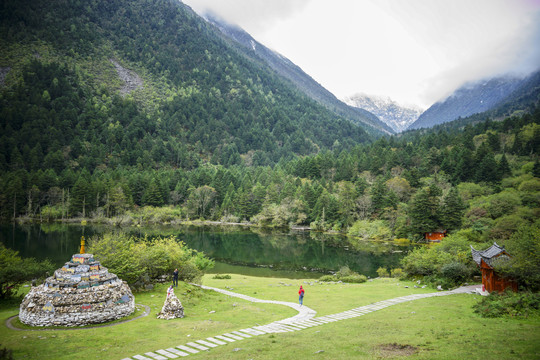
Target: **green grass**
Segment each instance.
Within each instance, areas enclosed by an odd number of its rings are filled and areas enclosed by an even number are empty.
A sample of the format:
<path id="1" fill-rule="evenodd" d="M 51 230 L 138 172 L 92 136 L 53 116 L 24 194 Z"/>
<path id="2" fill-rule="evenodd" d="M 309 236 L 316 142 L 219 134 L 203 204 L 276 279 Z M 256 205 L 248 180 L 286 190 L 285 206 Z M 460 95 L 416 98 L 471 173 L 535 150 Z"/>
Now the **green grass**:
<path id="1" fill-rule="evenodd" d="M 324 359 L 367 359 L 390 358 L 435 359 L 537 359 L 540 352 L 540 321 L 538 317 L 523 319 L 484 319 L 473 313 L 472 306 L 481 298 L 476 295 L 463 294 L 417 300 L 396 305 L 356 318 L 327 324 L 291 333 L 269 334 L 240 341 L 190 356 L 201 359 L 294 359 L 301 357 Z M 164 301 L 166 286 L 157 286 L 155 291 L 136 294 L 136 303 L 150 306 L 152 310 L 149 316 L 126 323 L 108 327 L 58 331 L 12 331 L 5 326 L 5 320 L 18 312 L 18 302 L 0 302 L 0 346 L 13 349 L 15 359 L 71 359 L 75 357 L 89 359 L 116 359 L 183 344 L 188 342 L 286 318 L 297 314 L 294 310 L 283 306 L 253 303 L 182 284 L 176 291 L 185 308 L 186 318 L 167 321 L 155 319 Z M 317 311 L 317 316 L 335 313 L 378 301 L 420 292 L 433 292 L 433 289 L 414 289 L 412 283 L 388 279 L 379 279 L 361 284 L 318 284 L 311 280 L 299 280 L 252 277 L 232 274 L 230 279 L 213 279 L 211 274 L 202 278 L 205 285 L 223 288 L 228 287 L 237 292 L 259 298 L 296 302 L 299 284 L 306 289 L 305 305 Z"/>
<path id="2" fill-rule="evenodd" d="M 8 318 L 18 313 L 18 303 L 11 302 L 0 305 L 0 346 L 13 350 L 15 359 L 36 359 L 36 354 L 39 350 L 39 359 L 71 359 L 75 356 L 87 359 L 120 359 L 124 357 L 173 346 L 255 325 L 255 323 L 264 324 L 295 315 L 295 310 L 283 306 L 268 304 L 257 304 L 222 295 L 212 291 L 205 291 L 190 285 L 181 283 L 175 292 L 185 308 L 185 318 L 166 321 L 155 318 L 165 299 L 167 285 L 158 285 L 153 292 L 135 293 L 136 303 L 150 306 L 151 310 L 150 315 L 139 319 L 109 327 L 88 327 L 83 329 L 53 330 L 31 330 L 15 331 L 6 327 L 5 322 Z"/>
<path id="3" fill-rule="evenodd" d="M 312 279 L 294 279 L 262 278 L 237 275 L 231 275 L 232 279 L 214 279 L 209 275 L 205 275 L 203 282 L 206 285 L 221 288 L 232 287 L 234 292 L 269 300 L 278 300 L 298 303 L 298 289 L 301 284 L 305 290 L 304 305 L 317 311 L 317 316 L 322 316 L 352 309 L 361 306 L 384 300 L 407 295 L 434 292 L 435 290 L 427 288 L 414 288 L 415 283 L 398 281 L 394 279 L 384 278 L 359 284 L 343 283 L 322 283 Z"/>

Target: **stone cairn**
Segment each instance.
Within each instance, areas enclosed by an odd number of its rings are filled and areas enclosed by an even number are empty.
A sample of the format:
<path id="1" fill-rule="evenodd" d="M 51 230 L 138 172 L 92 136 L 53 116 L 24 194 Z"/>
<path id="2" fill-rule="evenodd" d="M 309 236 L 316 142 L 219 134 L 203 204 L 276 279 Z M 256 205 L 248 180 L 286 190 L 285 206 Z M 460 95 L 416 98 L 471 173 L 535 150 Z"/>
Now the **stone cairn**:
<path id="1" fill-rule="evenodd" d="M 167 297 L 165 301 L 161 311 L 156 317 L 160 319 L 164 319 L 168 320 L 178 318 L 184 318 L 184 309 L 180 301 L 176 296 L 171 286 L 167 293 Z"/>
<path id="2" fill-rule="evenodd" d="M 22 323 L 33 326 L 80 326 L 114 320 L 124 317 L 133 313 L 135 309 L 134 297 L 128 285 L 94 259 L 93 255 L 84 253 L 84 236 L 81 241 L 81 250 L 79 254 L 74 254 L 69 262 L 65 263 L 63 267 L 55 271 L 54 276 L 48 277 L 43 284 L 32 288 L 21 303 L 19 317 Z"/>

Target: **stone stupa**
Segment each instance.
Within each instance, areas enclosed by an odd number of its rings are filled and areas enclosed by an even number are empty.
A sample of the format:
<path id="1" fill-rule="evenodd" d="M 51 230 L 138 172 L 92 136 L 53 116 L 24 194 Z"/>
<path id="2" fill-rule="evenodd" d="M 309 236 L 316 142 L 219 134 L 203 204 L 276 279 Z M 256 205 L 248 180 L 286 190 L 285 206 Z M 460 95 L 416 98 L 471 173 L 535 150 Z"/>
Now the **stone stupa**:
<path id="1" fill-rule="evenodd" d="M 53 276 L 47 278 L 42 285 L 32 287 L 21 303 L 19 317 L 22 323 L 33 326 L 80 326 L 105 322 L 121 318 L 133 313 L 135 309 L 134 297 L 128 285 L 94 259 L 93 254 L 85 254 L 84 241 L 82 236 L 80 253 L 72 256 L 71 260 L 55 272 Z"/>
<path id="2" fill-rule="evenodd" d="M 162 319 L 169 320 L 177 318 L 184 318 L 184 309 L 180 301 L 174 293 L 173 285 L 167 290 L 167 296 L 161 311 L 157 316 L 157 318 Z"/>

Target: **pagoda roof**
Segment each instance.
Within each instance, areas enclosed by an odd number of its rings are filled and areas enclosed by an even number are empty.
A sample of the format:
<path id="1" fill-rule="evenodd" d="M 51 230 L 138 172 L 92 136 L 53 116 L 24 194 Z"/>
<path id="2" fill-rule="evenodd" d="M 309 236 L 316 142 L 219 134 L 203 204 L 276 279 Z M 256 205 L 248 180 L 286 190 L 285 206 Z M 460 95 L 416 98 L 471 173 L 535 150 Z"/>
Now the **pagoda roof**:
<path id="1" fill-rule="evenodd" d="M 505 248 L 500 246 L 495 242 L 492 246 L 485 250 L 478 250 L 474 249 L 472 245 L 470 246 L 473 259 L 479 266 L 482 260 L 491 267 L 493 267 L 493 261 L 497 258 L 502 259 L 500 258 L 509 259 L 510 255 L 506 252 Z"/>

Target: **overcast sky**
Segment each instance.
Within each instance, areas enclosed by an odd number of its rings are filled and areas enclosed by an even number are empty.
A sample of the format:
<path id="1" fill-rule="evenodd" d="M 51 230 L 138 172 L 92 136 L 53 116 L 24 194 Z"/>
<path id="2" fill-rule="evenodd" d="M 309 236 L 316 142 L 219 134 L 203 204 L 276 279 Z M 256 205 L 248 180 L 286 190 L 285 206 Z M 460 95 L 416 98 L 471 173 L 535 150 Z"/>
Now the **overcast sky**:
<path id="1" fill-rule="evenodd" d="M 240 26 L 261 43 L 287 57 L 340 99 L 358 93 L 389 96 L 398 102 L 418 105 L 425 108 L 449 94 L 465 82 L 510 71 L 523 74 L 540 68 L 540 0 L 281 0 L 183 0 L 201 15 L 208 8 L 230 23 Z"/>

